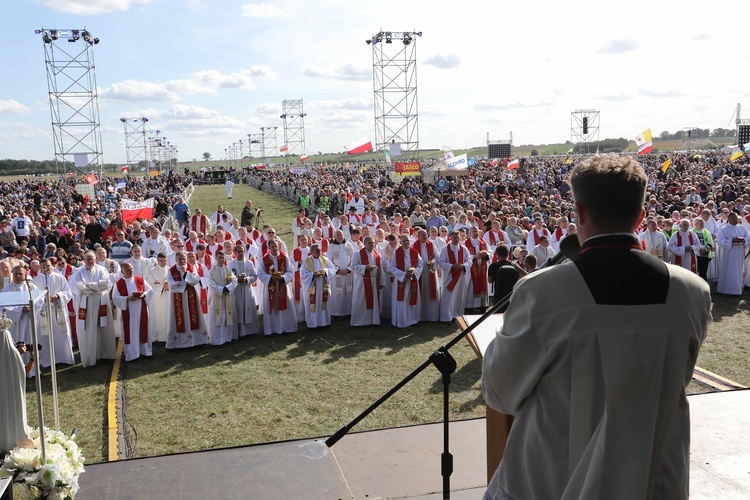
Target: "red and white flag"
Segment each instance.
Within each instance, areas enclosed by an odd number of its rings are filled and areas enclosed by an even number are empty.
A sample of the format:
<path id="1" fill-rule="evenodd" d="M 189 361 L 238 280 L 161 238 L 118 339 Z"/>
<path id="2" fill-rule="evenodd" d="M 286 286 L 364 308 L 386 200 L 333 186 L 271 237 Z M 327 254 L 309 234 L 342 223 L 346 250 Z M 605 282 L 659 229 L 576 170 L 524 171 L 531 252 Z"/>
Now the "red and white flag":
<path id="1" fill-rule="evenodd" d="M 519 161 L 520 160 L 516 159 L 507 164 L 507 168 L 510 170 L 511 169 L 515 169 L 519 168 Z"/>
<path id="2" fill-rule="evenodd" d="M 300 161 L 302 161 L 303 162 L 308 160 L 308 154 L 305 152 L 303 152 L 300 156 Z"/>
<path id="3" fill-rule="evenodd" d="M 359 139 L 349 144 L 346 148 L 348 155 L 354 155 L 372 151 L 373 147 L 371 141 L 366 137 L 362 137 Z"/>
<path id="4" fill-rule="evenodd" d="M 287 152 L 288 150 L 288 146 L 289 145 L 285 144 L 284 145 L 280 147 L 280 152 Z"/>
<path id="5" fill-rule="evenodd" d="M 129 166 L 127 165 L 125 165 L 121 167 L 121 172 L 124 173 L 128 173 L 129 171 Z"/>
<path id="6" fill-rule="evenodd" d="M 83 177 L 83 178 L 88 184 L 93 185 L 97 183 L 99 181 L 98 180 L 94 174 L 88 174 L 84 176 Z"/>
<path id="7" fill-rule="evenodd" d="M 490 165 L 495 166 L 497 166 L 499 163 L 499 159 L 495 158 L 490 161 Z"/>
<path id="8" fill-rule="evenodd" d="M 121 209 L 123 222 L 126 223 L 137 219 L 148 220 L 153 219 L 153 215 L 155 204 L 154 198 L 150 198 L 143 201 L 137 201 L 126 199 L 121 200 Z"/>

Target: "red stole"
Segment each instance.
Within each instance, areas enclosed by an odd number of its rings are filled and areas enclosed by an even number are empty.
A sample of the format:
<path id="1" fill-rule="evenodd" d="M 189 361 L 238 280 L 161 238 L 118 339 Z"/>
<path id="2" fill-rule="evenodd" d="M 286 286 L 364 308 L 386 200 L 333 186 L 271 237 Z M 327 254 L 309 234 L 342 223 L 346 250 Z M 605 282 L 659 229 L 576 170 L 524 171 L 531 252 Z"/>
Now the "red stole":
<path id="1" fill-rule="evenodd" d="M 426 269 L 428 274 L 430 291 L 430 300 L 437 300 L 437 290 L 436 273 Z M 434 246 L 432 242 L 426 239 L 427 261 L 435 261 L 434 260 Z M 418 240 L 413 244 L 413 248 L 421 255 L 421 242 L 422 241 Z M 428 267 L 427 262 L 425 262 L 425 266 Z"/>
<path id="2" fill-rule="evenodd" d="M 327 253 L 329 247 L 329 243 L 327 239 L 326 238 L 322 238 L 319 240 L 311 239 L 312 243 L 317 243 L 320 245 L 322 254 L 323 253 Z"/>
<path id="3" fill-rule="evenodd" d="M 457 264 L 457 263 L 463 265 L 465 257 L 463 251 L 463 246 L 459 244 L 458 255 L 458 262 L 450 243 L 446 249 L 450 265 Z M 450 270 L 451 276 L 451 280 L 446 287 L 448 291 L 453 292 L 453 291 L 459 280 L 463 269 Z"/>
<path id="4" fill-rule="evenodd" d="M 296 225 L 299 230 L 301 230 L 304 228 L 304 224 L 303 219 L 305 218 L 297 217 L 296 216 L 295 222 L 296 220 Z"/>
<path id="5" fill-rule="evenodd" d="M 207 217 L 200 215 L 195 215 L 192 217 L 191 226 L 194 231 L 202 232 L 205 235 L 207 231 Z"/>
<path id="6" fill-rule="evenodd" d="M 221 216 L 222 214 L 217 211 L 216 224 L 218 225 L 221 221 Z"/>
<path id="7" fill-rule="evenodd" d="M 563 235 L 563 230 L 561 227 L 557 227 L 555 234 L 556 239 L 558 242 L 562 239 Z"/>
<path id="8" fill-rule="evenodd" d="M 541 235 L 537 234 L 537 230 L 534 228 L 532 228 L 533 238 L 534 236 L 534 241 L 535 245 L 538 245 L 539 243 L 539 239 L 541 236 L 546 234 L 546 231 L 543 227 L 541 230 L 542 234 Z"/>
<path id="9" fill-rule="evenodd" d="M 302 248 L 298 247 L 293 250 L 293 254 L 292 259 L 296 264 L 294 274 L 294 293 L 295 303 L 299 303 L 301 298 L 301 276 L 300 267 L 303 261 Z"/>
<path id="10" fill-rule="evenodd" d="M 319 226 L 324 234 L 323 233 L 324 238 L 326 230 L 328 234 L 327 237 L 328 240 L 333 239 L 334 235 L 334 230 L 332 226 L 328 224 L 327 229 L 326 229 L 321 226 Z"/>
<path id="11" fill-rule="evenodd" d="M 691 251 L 690 257 L 691 261 L 690 266 L 692 272 L 697 274 L 697 266 L 695 254 Z M 681 247 L 682 243 L 681 231 L 678 230 L 676 234 L 677 238 L 677 245 Z M 682 256 L 676 254 L 675 259 L 675 265 L 682 266 Z M 691 246 L 694 244 L 692 232 L 688 231 L 689 243 Z"/>
<path id="12" fill-rule="evenodd" d="M 201 286 L 200 291 L 200 301 L 201 311 L 204 315 L 208 313 L 207 300 L 207 289 Z M 200 277 L 204 277 L 204 266 L 198 266 L 197 272 Z"/>
<path id="13" fill-rule="evenodd" d="M 278 282 L 272 279 L 268 284 L 269 306 L 269 313 L 273 313 L 274 303 L 274 296 L 278 290 L 277 307 L 277 311 L 285 311 L 287 308 L 287 294 L 284 286 L 279 286 Z M 287 255 L 280 251 L 277 257 L 278 267 L 276 271 L 283 275 L 286 271 L 286 261 Z M 271 271 L 274 265 L 272 257 L 270 253 L 265 253 L 263 257 L 263 263 L 266 270 L 269 274 L 273 274 Z M 263 243 L 267 246 L 267 241 Z"/>
<path id="14" fill-rule="evenodd" d="M 470 270 L 472 279 L 473 290 L 474 296 L 483 296 L 487 293 L 486 264 L 486 260 L 482 259 L 478 265 L 477 260 L 473 260 Z M 480 238 L 476 240 L 479 242 L 479 250 L 477 250 L 471 240 L 468 238 L 466 247 L 473 256 L 477 255 L 477 252 L 486 251 L 486 242 Z"/>
<path id="15" fill-rule="evenodd" d="M 199 329 L 200 325 L 197 295 L 193 286 L 186 283 L 186 291 L 188 299 L 188 311 L 190 323 L 190 329 L 195 330 Z M 184 312 L 182 298 L 182 292 L 173 292 L 173 304 L 175 313 L 176 333 L 185 333 Z M 174 281 L 182 281 L 184 278 L 181 273 L 181 269 L 175 264 L 170 269 L 170 273 Z M 188 263 L 187 268 L 188 272 L 193 272 L 193 266 Z"/>
<path id="16" fill-rule="evenodd" d="M 410 305 L 417 305 L 418 284 L 418 280 L 412 275 L 410 286 Z M 396 267 L 401 271 L 406 271 L 405 264 L 404 247 L 400 247 L 395 251 L 396 263 Z M 397 288 L 397 302 L 404 302 L 405 286 L 405 282 L 401 281 L 398 281 Z M 418 251 L 414 248 L 409 248 L 410 253 L 411 267 L 415 269 L 418 262 Z"/>
<path id="17" fill-rule="evenodd" d="M 211 257 L 207 252 L 202 258 L 200 263 L 204 265 L 207 269 L 211 270 Z"/>
<path id="18" fill-rule="evenodd" d="M 366 303 L 366 309 L 372 310 L 374 306 L 374 295 L 372 283 L 371 271 L 365 271 L 363 278 L 364 287 Z M 370 265 L 367 250 L 364 248 L 359 251 L 361 264 L 366 266 Z M 373 250 L 374 264 L 379 268 L 375 271 L 379 273 L 380 265 L 380 257 L 377 251 Z"/>
<path id="19" fill-rule="evenodd" d="M 140 326 L 140 343 L 148 343 L 148 311 L 146 303 L 142 301 L 139 328 Z M 130 333 L 130 310 L 122 310 L 124 344 L 131 344 Z M 128 297 L 127 283 L 123 277 L 117 281 L 116 285 L 119 293 L 124 297 Z M 144 282 L 142 277 L 134 276 L 136 290 L 141 293 L 145 292 Z"/>
<path id="20" fill-rule="evenodd" d="M 496 237 L 494 232 L 490 230 L 489 235 L 490 245 L 495 247 L 505 243 L 502 231 L 498 232 L 498 237 Z M 498 258 L 496 253 L 493 253 L 492 260 L 493 263 L 497 262 Z"/>

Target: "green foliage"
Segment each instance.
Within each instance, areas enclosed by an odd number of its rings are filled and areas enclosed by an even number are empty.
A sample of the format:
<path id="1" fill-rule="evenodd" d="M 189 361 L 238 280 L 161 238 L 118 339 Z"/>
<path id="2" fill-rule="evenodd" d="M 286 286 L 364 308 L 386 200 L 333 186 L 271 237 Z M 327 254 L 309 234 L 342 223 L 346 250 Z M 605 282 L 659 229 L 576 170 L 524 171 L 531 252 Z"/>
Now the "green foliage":
<path id="1" fill-rule="evenodd" d="M 537 149 L 532 149 L 530 153 L 530 156 L 538 156 L 539 154 L 539 153 Z"/>

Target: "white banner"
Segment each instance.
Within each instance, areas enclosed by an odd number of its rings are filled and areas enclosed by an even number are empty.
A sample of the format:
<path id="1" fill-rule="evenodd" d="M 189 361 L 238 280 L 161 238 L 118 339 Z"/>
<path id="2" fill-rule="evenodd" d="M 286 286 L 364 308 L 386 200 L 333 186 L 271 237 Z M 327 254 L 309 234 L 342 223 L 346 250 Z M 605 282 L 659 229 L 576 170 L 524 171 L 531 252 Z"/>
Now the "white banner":
<path id="1" fill-rule="evenodd" d="M 295 174 L 303 174 L 308 173 L 308 169 L 306 168 L 290 168 L 289 171 L 290 173 Z"/>
<path id="2" fill-rule="evenodd" d="M 89 163 L 88 158 L 88 154 L 84 153 L 80 154 L 73 154 L 75 167 L 79 168 L 83 168 L 87 167 Z"/>
<path id="3" fill-rule="evenodd" d="M 464 169 L 468 168 L 468 163 L 467 154 L 462 154 L 462 155 L 447 159 L 444 160 L 447 170 L 456 169 Z"/>
<path id="4" fill-rule="evenodd" d="M 127 199 L 121 199 L 121 210 L 137 210 L 147 208 L 153 209 L 155 206 L 155 198 L 150 198 L 143 201 L 138 201 Z"/>

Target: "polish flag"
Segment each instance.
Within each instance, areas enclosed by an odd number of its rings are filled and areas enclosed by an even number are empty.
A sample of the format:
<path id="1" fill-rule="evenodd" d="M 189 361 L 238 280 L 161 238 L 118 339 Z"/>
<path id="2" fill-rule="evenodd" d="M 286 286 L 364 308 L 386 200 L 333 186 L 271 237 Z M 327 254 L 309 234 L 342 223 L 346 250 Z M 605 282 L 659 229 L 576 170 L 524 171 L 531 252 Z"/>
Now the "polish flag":
<path id="1" fill-rule="evenodd" d="M 499 159 L 495 158 L 490 161 L 490 165 L 495 166 L 497 166 L 499 163 Z"/>
<path id="2" fill-rule="evenodd" d="M 363 136 L 358 140 L 351 143 L 346 147 L 347 154 L 354 155 L 372 151 L 373 147 L 371 142 L 368 138 Z"/>
<path id="3" fill-rule="evenodd" d="M 287 152 L 288 150 L 288 146 L 289 145 L 285 144 L 280 148 L 280 152 Z"/>
<path id="4" fill-rule="evenodd" d="M 121 172 L 124 173 L 128 173 L 129 171 L 129 166 L 127 165 L 125 165 L 121 167 Z"/>
<path id="5" fill-rule="evenodd" d="M 308 160 L 308 155 L 305 151 L 304 153 L 302 153 L 299 160 L 303 162 Z"/>
<path id="6" fill-rule="evenodd" d="M 515 169 L 519 168 L 519 160 L 517 159 L 508 163 L 507 167 L 510 171 L 510 169 Z"/>
<path id="7" fill-rule="evenodd" d="M 123 222 L 126 223 L 137 219 L 148 220 L 152 219 L 154 210 L 155 202 L 154 198 L 150 198 L 143 201 L 137 201 L 125 199 L 121 200 L 121 210 Z"/>

